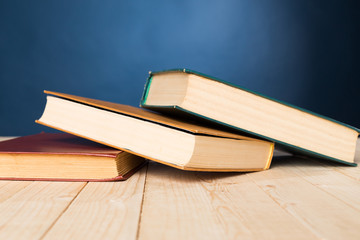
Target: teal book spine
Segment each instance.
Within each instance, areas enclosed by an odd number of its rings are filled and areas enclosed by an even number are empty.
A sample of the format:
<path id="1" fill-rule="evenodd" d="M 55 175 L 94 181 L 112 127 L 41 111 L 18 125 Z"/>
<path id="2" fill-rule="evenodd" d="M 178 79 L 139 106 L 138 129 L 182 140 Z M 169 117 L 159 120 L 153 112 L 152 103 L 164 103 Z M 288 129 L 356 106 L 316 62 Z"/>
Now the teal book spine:
<path id="1" fill-rule="evenodd" d="M 293 145 L 255 132 L 252 132 L 237 126 L 230 125 L 224 122 L 221 122 L 203 115 L 184 109 L 179 106 L 174 105 L 166 106 L 150 105 L 146 104 L 146 101 L 153 76 L 160 73 L 171 72 L 181 72 L 198 75 L 217 82 L 254 94 L 261 97 L 278 103 L 287 106 L 307 113 L 333 122 L 354 130 L 359 133 L 360 131 L 359 129 L 349 125 L 319 114 L 310 111 L 288 103 L 266 96 L 261 94 L 236 85 L 211 76 L 195 71 L 188 69 L 182 69 L 173 69 L 161 71 L 154 72 L 150 72 L 144 88 L 144 89 L 140 104 L 141 107 L 159 111 L 164 112 L 183 113 L 194 117 L 199 120 L 203 120 L 221 125 L 254 136 L 270 141 L 275 142 L 277 146 L 279 146 L 284 149 L 295 154 L 303 155 L 339 162 L 348 165 L 353 166 L 357 166 L 357 164 L 344 161 L 340 159 L 334 158 Z"/>

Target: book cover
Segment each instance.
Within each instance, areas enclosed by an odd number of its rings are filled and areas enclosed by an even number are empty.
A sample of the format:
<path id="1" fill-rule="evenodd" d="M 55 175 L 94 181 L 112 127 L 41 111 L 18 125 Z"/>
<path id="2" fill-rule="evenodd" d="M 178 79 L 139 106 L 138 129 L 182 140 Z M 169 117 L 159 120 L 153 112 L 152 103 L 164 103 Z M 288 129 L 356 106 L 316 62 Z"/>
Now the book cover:
<path id="1" fill-rule="evenodd" d="M 300 147 L 267 135 L 265 135 L 260 132 L 249 131 L 249 129 L 244 128 L 241 126 L 236 126 L 223 121 L 221 121 L 197 112 L 186 109 L 176 104 L 168 105 L 164 105 L 148 104 L 147 101 L 153 77 L 159 74 L 175 72 L 173 73 L 184 73 L 196 75 L 208 79 L 228 86 L 232 88 L 241 90 L 268 100 L 288 107 L 326 120 L 343 126 L 359 133 L 359 129 L 349 125 L 324 116 L 290 104 L 282 101 L 277 100 L 249 90 L 214 77 L 188 69 L 172 69 L 164 71 L 150 72 L 150 73 L 145 85 L 144 91 L 141 99 L 140 106 L 148 109 L 171 114 L 178 116 L 184 116 L 209 123 L 213 123 L 248 134 L 267 140 L 275 142 L 277 146 L 293 153 L 298 154 L 335 161 L 356 167 L 356 163 L 346 161 L 319 153 L 305 148 Z"/>
<path id="2" fill-rule="evenodd" d="M 164 124 L 164 125 L 178 129 L 187 131 L 196 134 L 201 134 L 224 137 L 229 138 L 240 139 L 257 140 L 250 137 L 243 136 L 235 133 L 228 132 L 214 128 L 211 128 L 189 122 L 186 122 L 157 113 L 144 109 L 116 103 L 94 99 L 92 99 L 74 95 L 49 91 L 44 90 L 44 93 L 56 96 L 95 107 L 130 116 L 156 123 Z M 38 119 L 36 122 L 42 124 Z"/>
<path id="3" fill-rule="evenodd" d="M 38 134 L 20 137 L 0 142 L 0 164 L 2 167 L 0 170 L 0 180 L 33 180 L 56 181 L 115 181 L 127 179 L 145 164 L 145 159 L 131 155 L 122 151 L 100 144 L 66 133 L 45 133 L 43 132 Z M 108 167 L 113 167 L 116 175 L 103 178 L 93 178 L 90 173 L 85 175 L 91 175 L 87 178 L 77 178 L 76 171 L 80 168 L 84 171 L 90 171 L 89 167 L 95 162 L 96 164 L 91 168 L 98 167 L 101 172 L 101 163 L 105 163 Z M 132 161 L 131 165 L 126 163 Z M 75 178 L 68 176 L 75 175 Z M 99 176 L 104 176 L 100 172 Z M 43 176 L 48 174 L 48 178 Z M 123 161 L 119 165 L 119 161 Z M 68 174 L 74 171 L 75 173 Z"/>
<path id="4" fill-rule="evenodd" d="M 274 143 L 233 133 L 211 128 L 169 117 L 145 109 L 114 103 L 56 92 L 46 91 L 47 97 L 47 103 L 40 119 L 35 122 L 103 144 L 174 167 L 184 170 L 209 171 L 257 171 L 267 169 L 271 162 Z M 232 145 L 238 147 L 233 151 L 223 150 Z M 260 152 L 251 151 L 254 147 Z M 215 148 L 222 143 L 223 147 Z M 260 166 L 264 160 L 264 166 Z"/>

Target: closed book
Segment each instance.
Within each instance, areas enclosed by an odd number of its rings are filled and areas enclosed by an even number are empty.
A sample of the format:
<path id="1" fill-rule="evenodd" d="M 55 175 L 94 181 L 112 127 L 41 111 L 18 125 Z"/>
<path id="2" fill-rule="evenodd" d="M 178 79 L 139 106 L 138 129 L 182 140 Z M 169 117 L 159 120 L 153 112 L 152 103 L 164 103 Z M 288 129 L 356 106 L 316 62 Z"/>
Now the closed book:
<path id="1" fill-rule="evenodd" d="M 177 69 L 151 73 L 147 81 L 141 103 L 141 107 L 179 116 L 193 117 L 198 120 L 224 126 L 237 131 L 259 137 L 263 139 L 275 142 L 277 146 L 292 152 L 339 162 L 350 165 L 357 166 L 354 161 L 356 145 L 359 133 L 359 129 L 284 102 L 279 101 L 210 76 L 187 69 Z"/>
<path id="2" fill-rule="evenodd" d="M 44 125 L 107 145 L 140 156 L 183 170 L 212 171 L 258 171 L 268 169 L 272 158 L 274 143 L 210 128 L 171 118 L 140 108 L 61 93 L 45 91 L 47 95 L 47 102 L 43 114 L 37 122 Z"/>
<path id="3" fill-rule="evenodd" d="M 33 135 L 25 136 L 5 141 L 0 142 L 0 180 L 34 180 L 57 181 L 108 181 L 125 180 L 128 178 L 146 163 L 145 159 L 129 153 L 103 145 L 66 133 L 41 133 Z"/>

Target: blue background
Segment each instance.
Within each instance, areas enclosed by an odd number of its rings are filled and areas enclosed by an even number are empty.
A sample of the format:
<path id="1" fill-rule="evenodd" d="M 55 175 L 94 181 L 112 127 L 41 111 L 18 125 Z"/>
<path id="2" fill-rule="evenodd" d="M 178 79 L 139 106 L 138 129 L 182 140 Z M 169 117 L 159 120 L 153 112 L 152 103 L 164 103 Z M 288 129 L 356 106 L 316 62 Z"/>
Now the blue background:
<path id="1" fill-rule="evenodd" d="M 86 0 L 58 1 L 53 0 L 33 1 L 0 0 L 0 135 L 23 135 L 51 129 L 33 123 L 41 116 L 45 103 L 44 89 L 137 106 L 149 71 L 186 67 L 224 80 L 356 126 L 360 128 L 359 93 L 360 88 L 359 59 L 359 1 L 334 0 L 291 0 L 177 1 L 117 1 L 113 0 L 95 1 Z"/>

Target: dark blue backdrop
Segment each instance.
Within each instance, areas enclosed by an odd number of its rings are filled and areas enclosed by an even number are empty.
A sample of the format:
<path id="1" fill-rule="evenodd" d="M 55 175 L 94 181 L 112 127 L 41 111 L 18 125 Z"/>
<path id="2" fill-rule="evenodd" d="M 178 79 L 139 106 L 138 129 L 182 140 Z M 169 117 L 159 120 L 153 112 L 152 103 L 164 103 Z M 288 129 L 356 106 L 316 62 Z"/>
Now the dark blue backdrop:
<path id="1" fill-rule="evenodd" d="M 158 1 L 75 0 L 69 1 L 46 0 L 30 1 L 0 0 L 0 135 L 26 135 L 49 129 L 35 124 L 34 120 L 40 117 L 45 103 L 44 89 L 138 106 L 148 71 L 185 67 L 205 73 L 328 116 L 360 128 L 359 93 L 360 86 L 359 69 L 359 1 L 331 0 L 322 1 L 304 0 L 249 0 L 217 1 L 206 0 Z"/>

